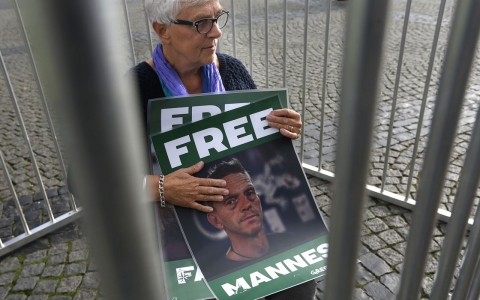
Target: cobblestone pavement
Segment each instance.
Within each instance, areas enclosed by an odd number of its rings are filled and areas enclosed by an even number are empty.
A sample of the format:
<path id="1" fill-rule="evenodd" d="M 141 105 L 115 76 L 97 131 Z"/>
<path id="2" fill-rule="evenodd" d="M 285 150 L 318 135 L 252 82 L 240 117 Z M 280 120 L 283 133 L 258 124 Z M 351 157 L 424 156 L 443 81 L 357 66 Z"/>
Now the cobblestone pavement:
<path id="1" fill-rule="evenodd" d="M 0 259 L 0 299 L 53 299 L 57 300 L 101 299 L 100 278 L 90 253 L 88 242 L 78 223 L 73 223 L 26 246 Z M 417 0 L 412 5 L 401 75 L 385 189 L 397 193 L 405 193 L 431 47 L 440 1 Z M 46 189 L 55 214 L 59 215 L 69 210 L 67 194 L 52 140 L 11 1 L 0 0 L 0 49 L 5 61 Z M 356 299 L 393 299 L 397 287 L 412 215 L 410 211 L 367 197 L 361 236 L 360 262 L 356 282 Z M 250 70 L 259 87 L 281 87 L 283 83 L 282 0 L 269 0 L 269 75 L 267 80 L 265 62 L 264 1 L 252 0 L 252 59 L 250 63 L 247 1 L 235 1 L 236 25 L 236 54 Z M 29 224 L 34 227 L 48 220 L 27 149 L 2 75 L 0 79 L 0 145 Z M 305 162 L 318 167 L 318 156 L 320 129 L 326 7 L 325 1 L 310 0 L 307 57 L 305 136 Z M 372 155 L 369 183 L 378 186 L 381 182 L 389 122 L 406 1 L 392 1 L 385 50 L 384 67 Z M 332 2 L 323 134 L 322 168 L 334 171 L 339 96 L 341 89 L 341 70 L 347 2 Z M 442 199 L 441 208 L 451 210 L 459 177 L 480 97 L 480 68 L 477 60 L 473 66 Z M 302 76 L 304 17 L 304 1 L 288 0 L 286 80 L 292 107 L 300 111 L 303 103 Z M 431 117 L 454 4 L 453 0 L 448 0 L 446 7 L 428 95 L 418 154 L 415 162 L 413 185 L 409 195 L 414 199 Z M 4 177 L 0 175 L 0 238 L 5 241 L 23 232 Z M 137 62 L 150 57 L 141 0 L 130 0 L 128 4 Z M 422 286 L 422 298 L 428 300 L 447 224 L 439 222 L 433 236 Z M 309 178 L 320 211 L 328 221 L 331 202 L 331 184 L 316 178 Z M 233 54 L 233 36 L 231 28 L 226 26 L 221 44 L 221 52 Z M 124 56 L 132 61 L 127 39 L 125 39 Z M 319 282 L 317 298 L 322 299 L 323 285 Z M 35 36 L 30 38 L 35 53 Z M 228 0 L 224 7 L 231 10 Z M 20 8 L 28 3 L 20 1 Z M 126 37 L 127 27 L 122 25 Z M 480 197 L 477 191 L 476 205 Z"/>

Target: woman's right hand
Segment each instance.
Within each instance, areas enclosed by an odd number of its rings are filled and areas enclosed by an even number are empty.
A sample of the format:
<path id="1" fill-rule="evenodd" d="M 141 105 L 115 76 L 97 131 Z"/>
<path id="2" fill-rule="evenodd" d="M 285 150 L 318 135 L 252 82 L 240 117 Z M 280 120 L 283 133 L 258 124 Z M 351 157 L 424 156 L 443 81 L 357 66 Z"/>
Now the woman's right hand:
<path id="1" fill-rule="evenodd" d="M 188 168 L 182 168 L 164 177 L 164 186 L 165 200 L 171 204 L 196 209 L 200 211 L 207 212 L 213 211 L 212 207 L 203 205 L 198 202 L 209 201 L 223 201 L 223 196 L 228 195 L 228 190 L 224 188 L 226 184 L 225 180 L 220 179 L 200 178 L 192 176 L 203 168 L 204 164 L 202 161 Z M 154 193 L 153 192 L 154 199 L 159 200 L 158 181 L 158 176 L 148 176 L 149 185 Z"/>

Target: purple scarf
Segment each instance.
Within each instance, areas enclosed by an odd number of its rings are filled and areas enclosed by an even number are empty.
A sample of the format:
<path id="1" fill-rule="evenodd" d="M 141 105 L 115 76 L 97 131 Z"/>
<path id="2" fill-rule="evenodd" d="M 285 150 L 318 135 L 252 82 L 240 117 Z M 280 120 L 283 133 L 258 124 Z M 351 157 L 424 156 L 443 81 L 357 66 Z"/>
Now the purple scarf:
<path id="1" fill-rule="evenodd" d="M 156 72 L 158 75 L 164 92 L 166 97 L 187 95 L 189 94 L 177 73 L 166 59 L 163 53 L 162 45 L 159 43 L 156 47 L 153 53 L 153 60 Z M 224 92 L 225 90 L 218 70 L 214 62 L 202 67 L 202 93 L 219 92 Z"/>

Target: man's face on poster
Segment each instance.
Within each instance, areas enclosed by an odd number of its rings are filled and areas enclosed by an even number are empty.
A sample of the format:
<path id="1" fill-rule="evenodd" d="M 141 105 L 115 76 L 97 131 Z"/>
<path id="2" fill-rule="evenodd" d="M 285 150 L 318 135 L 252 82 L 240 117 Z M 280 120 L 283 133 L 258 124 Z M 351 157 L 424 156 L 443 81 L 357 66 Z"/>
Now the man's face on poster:
<path id="1" fill-rule="evenodd" d="M 235 234 L 245 236 L 256 236 L 262 229 L 263 215 L 260 200 L 250 179 L 246 174 L 240 173 L 233 173 L 222 178 L 227 182 L 225 188 L 229 190 L 229 194 L 225 196 L 222 202 L 217 202 L 213 203 L 214 211 L 208 214 L 208 219 L 212 225 L 219 229 L 224 229 L 227 234 Z"/>

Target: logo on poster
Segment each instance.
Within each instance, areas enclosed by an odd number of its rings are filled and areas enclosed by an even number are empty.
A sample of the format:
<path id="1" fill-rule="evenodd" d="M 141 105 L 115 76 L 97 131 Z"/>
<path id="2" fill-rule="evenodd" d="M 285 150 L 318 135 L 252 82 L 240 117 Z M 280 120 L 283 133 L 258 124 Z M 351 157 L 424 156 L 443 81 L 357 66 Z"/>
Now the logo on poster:
<path id="1" fill-rule="evenodd" d="M 194 270 L 194 267 L 192 266 L 188 266 L 190 267 L 176 268 L 176 272 L 177 276 L 178 284 L 185 284 L 188 278 L 189 278 L 192 276 L 192 272 L 190 272 Z"/>

